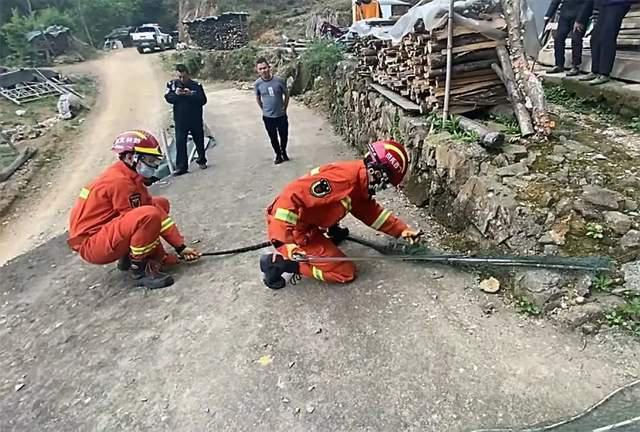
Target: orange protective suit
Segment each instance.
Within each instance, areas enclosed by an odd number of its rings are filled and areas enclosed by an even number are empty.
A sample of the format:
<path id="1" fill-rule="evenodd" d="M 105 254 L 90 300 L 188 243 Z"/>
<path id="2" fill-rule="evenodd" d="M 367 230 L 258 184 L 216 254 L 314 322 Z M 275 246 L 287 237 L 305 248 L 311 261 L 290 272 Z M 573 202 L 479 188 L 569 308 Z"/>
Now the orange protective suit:
<path id="1" fill-rule="evenodd" d="M 369 196 L 367 170 L 364 162 L 357 160 L 327 164 L 313 170 L 307 175 L 300 178 L 287 185 L 282 192 L 267 209 L 267 221 L 269 241 L 283 244 L 277 248 L 280 253 L 290 259 L 295 251 L 311 256 L 338 257 L 345 256 L 324 233 L 326 229 L 336 224 L 350 213 L 369 226 L 396 238 L 408 228 L 406 224 L 379 205 L 376 201 Z M 356 270 L 353 262 L 300 263 L 300 271 L 302 275 L 323 281 L 345 283 L 354 280 L 356 276 Z"/>
<path id="2" fill-rule="evenodd" d="M 78 199 L 71 213 L 68 244 L 75 251 L 88 263 L 104 265 L 116 261 L 129 253 L 132 259 L 151 258 L 162 263 L 169 257 L 164 250 L 160 240 L 162 238 L 175 248 L 184 245 L 184 239 L 169 214 L 170 208 L 169 201 L 164 198 L 151 196 L 143 182 L 143 178 L 120 160 L 110 167 L 87 187 L 82 189 Z"/>

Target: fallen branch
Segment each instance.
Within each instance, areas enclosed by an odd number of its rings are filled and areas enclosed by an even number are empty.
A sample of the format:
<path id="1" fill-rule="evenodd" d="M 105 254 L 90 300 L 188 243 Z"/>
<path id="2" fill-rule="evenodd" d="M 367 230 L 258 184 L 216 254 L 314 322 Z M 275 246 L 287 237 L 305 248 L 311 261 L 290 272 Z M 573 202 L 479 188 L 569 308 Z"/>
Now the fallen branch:
<path id="1" fill-rule="evenodd" d="M 508 96 L 511 102 L 520 128 L 521 136 L 526 137 L 534 134 L 534 130 L 531 117 L 524 104 L 522 96 L 517 86 L 510 59 L 506 47 L 502 45 L 495 48 L 502 67 L 501 69 L 497 64 L 492 64 L 491 67 L 503 82 L 507 90 Z"/>

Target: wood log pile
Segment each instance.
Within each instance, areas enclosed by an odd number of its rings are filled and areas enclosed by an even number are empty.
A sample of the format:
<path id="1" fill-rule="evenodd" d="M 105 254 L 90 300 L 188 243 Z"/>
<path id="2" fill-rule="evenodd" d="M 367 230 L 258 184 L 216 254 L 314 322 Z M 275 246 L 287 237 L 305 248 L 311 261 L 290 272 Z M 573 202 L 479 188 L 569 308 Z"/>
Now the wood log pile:
<path id="1" fill-rule="evenodd" d="M 620 47 L 626 47 L 623 49 L 640 50 L 640 4 L 634 4 L 623 20 L 622 23 L 621 29 L 618 36 L 617 45 Z"/>
<path id="2" fill-rule="evenodd" d="M 244 13 L 225 13 L 219 16 L 212 16 L 185 22 L 190 40 L 201 49 L 228 50 L 237 49 L 247 45 L 249 40 L 248 27 L 248 14 Z"/>
<path id="3" fill-rule="evenodd" d="M 359 40 L 359 74 L 370 75 L 374 81 L 387 87 L 418 104 L 423 112 L 430 112 L 442 108 L 445 94 L 447 50 L 447 27 L 427 31 L 418 24 L 415 32 L 407 35 L 397 46 L 387 41 L 373 39 Z M 490 65 L 499 61 L 495 49 L 499 43 L 471 30 L 457 25 L 454 29 L 450 112 L 455 114 L 472 111 L 482 107 L 493 106 L 507 101 L 507 94 L 504 84 Z M 496 19 L 496 28 L 502 28 L 506 25 L 504 21 Z"/>

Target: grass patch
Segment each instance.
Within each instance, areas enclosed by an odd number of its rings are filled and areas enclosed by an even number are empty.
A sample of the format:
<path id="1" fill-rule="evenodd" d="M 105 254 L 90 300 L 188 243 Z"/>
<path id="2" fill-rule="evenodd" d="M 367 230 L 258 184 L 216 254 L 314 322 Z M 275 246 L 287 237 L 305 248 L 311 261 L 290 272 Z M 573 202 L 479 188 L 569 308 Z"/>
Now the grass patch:
<path id="1" fill-rule="evenodd" d="M 640 338 L 640 297 L 631 299 L 624 305 L 606 315 L 605 320 L 609 326 L 622 329 L 629 332 L 635 336 Z"/>
<path id="2" fill-rule="evenodd" d="M 450 134 L 455 141 L 467 143 L 478 143 L 480 139 L 479 135 L 474 132 L 464 130 L 460 125 L 459 117 L 455 116 L 451 116 L 448 120 L 443 121 L 440 115 L 436 113 L 431 113 L 428 117 L 432 126 L 432 131 L 436 133 L 444 131 Z"/>
<path id="3" fill-rule="evenodd" d="M 536 306 L 536 305 L 524 298 L 515 298 L 514 301 L 517 311 L 522 314 L 529 316 L 536 317 L 542 315 L 542 310 Z"/>

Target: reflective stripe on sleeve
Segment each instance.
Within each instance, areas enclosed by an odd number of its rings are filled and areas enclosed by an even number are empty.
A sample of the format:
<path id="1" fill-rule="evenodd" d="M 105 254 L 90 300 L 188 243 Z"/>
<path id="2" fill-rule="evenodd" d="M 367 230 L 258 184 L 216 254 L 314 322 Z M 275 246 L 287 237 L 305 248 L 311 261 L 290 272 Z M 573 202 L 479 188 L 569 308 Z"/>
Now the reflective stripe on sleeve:
<path id="1" fill-rule="evenodd" d="M 295 225 L 298 221 L 298 215 L 288 209 L 278 208 L 275 213 L 274 217 L 278 220 L 291 224 Z"/>
<path id="2" fill-rule="evenodd" d="M 85 200 L 87 199 L 90 193 L 90 189 L 86 188 L 82 188 L 79 194 L 79 198 Z"/>
<path id="3" fill-rule="evenodd" d="M 389 210 L 384 209 L 370 227 L 374 228 L 373 229 L 379 230 L 389 218 L 391 216 L 392 212 Z"/>
<path id="4" fill-rule="evenodd" d="M 345 208 L 348 214 L 352 209 L 352 201 L 350 197 L 347 197 L 343 199 L 342 198 L 341 203 Z"/>
<path id="5" fill-rule="evenodd" d="M 312 273 L 314 278 L 321 281 L 325 281 L 323 273 L 323 271 L 318 268 L 314 266 L 312 268 Z"/>
<path id="6" fill-rule="evenodd" d="M 161 231 L 159 232 L 163 233 L 168 230 L 175 225 L 175 223 L 172 218 L 169 217 L 163 221 L 161 227 Z"/>

